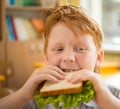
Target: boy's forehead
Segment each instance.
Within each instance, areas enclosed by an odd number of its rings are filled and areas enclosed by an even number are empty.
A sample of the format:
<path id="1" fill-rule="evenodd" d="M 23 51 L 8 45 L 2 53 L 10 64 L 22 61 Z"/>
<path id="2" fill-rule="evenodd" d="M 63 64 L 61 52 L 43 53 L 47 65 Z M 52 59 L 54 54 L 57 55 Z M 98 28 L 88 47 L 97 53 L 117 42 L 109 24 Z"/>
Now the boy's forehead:
<path id="1" fill-rule="evenodd" d="M 55 24 L 51 30 L 51 31 L 49 35 L 48 42 L 49 44 L 53 44 L 53 43 L 57 45 L 58 45 L 65 42 L 68 43 L 70 43 L 74 45 L 79 44 L 77 45 L 82 44 L 88 44 L 88 46 L 91 42 L 93 46 L 95 44 L 94 39 L 94 37 L 90 34 L 84 33 L 79 29 L 81 28 L 75 27 L 77 26 L 72 27 L 72 30 L 69 26 L 68 28 L 68 25 L 63 22 L 58 22 L 60 23 Z"/>
<path id="2" fill-rule="evenodd" d="M 50 34 L 49 35 L 49 39 L 51 36 L 56 38 L 60 36 L 61 37 L 63 35 L 67 35 L 64 37 L 68 37 L 69 39 L 69 36 L 73 36 L 73 38 L 78 39 L 85 39 L 85 36 L 89 37 L 87 36 L 92 37 L 92 35 L 85 33 L 84 33 L 80 30 L 81 29 L 75 26 L 71 27 L 72 28 L 68 27 L 68 25 L 63 22 L 58 22 L 60 23 L 55 24 L 51 30 Z"/>
<path id="3" fill-rule="evenodd" d="M 59 22 L 55 24 L 52 28 L 50 32 L 50 36 L 52 33 L 52 35 L 57 34 L 61 35 L 63 32 L 67 34 L 75 34 L 75 32 L 77 36 L 78 35 L 83 34 L 81 30 L 80 31 L 80 27 L 79 29 L 76 25 L 74 25 L 71 27 L 70 27 L 64 22 Z"/>

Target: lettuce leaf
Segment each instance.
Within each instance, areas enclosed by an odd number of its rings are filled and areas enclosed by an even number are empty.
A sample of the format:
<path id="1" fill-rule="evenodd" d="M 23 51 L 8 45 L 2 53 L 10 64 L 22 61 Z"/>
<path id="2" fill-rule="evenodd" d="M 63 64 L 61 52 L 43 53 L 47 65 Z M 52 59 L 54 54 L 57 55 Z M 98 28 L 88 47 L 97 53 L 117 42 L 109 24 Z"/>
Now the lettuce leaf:
<path id="1" fill-rule="evenodd" d="M 95 93 L 92 83 L 89 81 L 87 81 L 84 85 L 83 89 L 80 93 L 70 94 L 65 94 L 54 96 L 42 97 L 41 98 L 40 93 L 37 93 L 34 98 L 35 98 L 35 100 L 39 108 L 44 109 L 47 103 L 48 104 L 53 104 L 55 107 L 57 109 L 59 108 L 59 103 L 63 103 L 62 105 L 64 109 L 68 109 L 69 108 L 78 106 L 79 104 L 83 102 L 87 103 L 94 98 Z"/>

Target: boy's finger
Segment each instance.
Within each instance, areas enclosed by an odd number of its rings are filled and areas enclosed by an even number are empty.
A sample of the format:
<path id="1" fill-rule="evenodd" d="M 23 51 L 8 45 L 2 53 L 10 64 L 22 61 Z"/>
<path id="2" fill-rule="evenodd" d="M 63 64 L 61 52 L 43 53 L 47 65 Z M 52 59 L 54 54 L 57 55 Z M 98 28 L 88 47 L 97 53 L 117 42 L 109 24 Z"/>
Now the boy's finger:
<path id="1" fill-rule="evenodd" d="M 48 65 L 47 68 L 54 70 L 60 74 L 64 76 L 66 75 L 66 73 L 62 71 L 59 67 L 52 65 Z"/>
<path id="2" fill-rule="evenodd" d="M 40 81 L 49 80 L 47 81 L 55 82 L 59 82 L 60 80 L 54 76 L 53 76 L 49 74 L 40 74 L 38 79 L 40 79 Z"/>
<path id="3" fill-rule="evenodd" d="M 46 71 L 46 73 L 51 75 L 55 77 L 60 80 L 63 79 L 65 79 L 65 76 L 60 74 L 61 73 L 54 71 L 56 70 L 48 69 L 50 70 Z"/>

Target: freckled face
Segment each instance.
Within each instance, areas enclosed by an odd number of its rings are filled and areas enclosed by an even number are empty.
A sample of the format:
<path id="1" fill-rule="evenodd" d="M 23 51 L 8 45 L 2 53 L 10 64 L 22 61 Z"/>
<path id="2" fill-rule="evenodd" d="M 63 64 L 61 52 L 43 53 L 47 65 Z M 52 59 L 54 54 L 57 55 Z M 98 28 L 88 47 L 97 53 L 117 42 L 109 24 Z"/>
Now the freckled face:
<path id="1" fill-rule="evenodd" d="M 84 36 L 79 33 L 78 36 L 75 37 L 75 34 L 63 23 L 57 23 L 52 29 L 50 34 L 49 37 L 47 50 L 46 54 L 48 63 L 51 64 L 55 65 L 64 70 L 68 70 L 73 69 L 75 70 L 84 69 L 94 70 L 97 59 L 96 47 L 95 46 L 93 39 L 91 35 L 84 35 Z"/>

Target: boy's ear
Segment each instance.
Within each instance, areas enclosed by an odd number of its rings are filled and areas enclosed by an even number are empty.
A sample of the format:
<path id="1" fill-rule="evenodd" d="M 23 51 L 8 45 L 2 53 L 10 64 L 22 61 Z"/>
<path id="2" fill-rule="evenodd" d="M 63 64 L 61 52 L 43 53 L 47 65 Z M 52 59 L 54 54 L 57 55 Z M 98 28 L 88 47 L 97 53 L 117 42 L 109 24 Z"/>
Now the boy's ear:
<path id="1" fill-rule="evenodd" d="M 99 50 L 97 58 L 97 63 L 96 63 L 98 67 L 100 65 L 104 58 L 104 50 L 100 49 L 102 50 Z"/>

